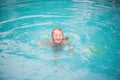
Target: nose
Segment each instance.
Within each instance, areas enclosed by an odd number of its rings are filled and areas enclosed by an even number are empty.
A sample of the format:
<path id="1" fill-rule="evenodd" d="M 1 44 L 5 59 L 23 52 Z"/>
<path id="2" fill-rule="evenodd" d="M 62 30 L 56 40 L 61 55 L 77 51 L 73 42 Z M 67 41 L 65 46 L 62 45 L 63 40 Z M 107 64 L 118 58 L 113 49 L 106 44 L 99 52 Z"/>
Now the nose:
<path id="1" fill-rule="evenodd" d="M 57 37 L 58 38 L 60 38 L 59 34 Z"/>

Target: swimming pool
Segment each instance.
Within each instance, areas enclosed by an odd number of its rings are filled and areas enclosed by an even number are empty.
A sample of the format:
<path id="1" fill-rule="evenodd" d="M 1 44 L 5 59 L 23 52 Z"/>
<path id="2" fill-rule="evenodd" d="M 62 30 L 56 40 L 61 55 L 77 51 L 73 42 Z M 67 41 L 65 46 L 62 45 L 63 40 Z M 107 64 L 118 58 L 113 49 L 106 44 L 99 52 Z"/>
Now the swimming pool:
<path id="1" fill-rule="evenodd" d="M 120 57 L 120 27 L 120 2 L 116 0 L 87 0 L 81 1 L 83 0 L 63 0 L 65 1 L 59 0 L 41 0 L 37 1 L 33 0 L 1 0 L 0 3 L 0 60 L 0 80 L 120 80 L 120 63 L 119 65 Z M 69 36 L 70 38 L 69 40 L 72 44 L 72 46 L 76 53 L 75 55 L 71 55 L 70 52 L 65 49 L 58 53 L 59 57 L 56 59 L 52 50 L 49 46 L 45 45 L 42 49 L 38 48 L 38 42 L 41 40 L 51 40 L 51 33 L 52 29 L 57 27 L 62 28 L 65 36 Z"/>

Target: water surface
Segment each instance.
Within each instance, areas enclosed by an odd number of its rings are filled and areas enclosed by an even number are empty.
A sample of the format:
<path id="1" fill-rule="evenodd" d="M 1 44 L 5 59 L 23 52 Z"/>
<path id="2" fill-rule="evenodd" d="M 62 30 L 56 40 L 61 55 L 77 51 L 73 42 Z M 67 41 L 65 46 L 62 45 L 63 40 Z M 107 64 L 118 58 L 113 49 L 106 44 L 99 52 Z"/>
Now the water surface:
<path id="1" fill-rule="evenodd" d="M 120 80 L 120 63 L 119 65 L 120 57 L 120 27 L 120 0 L 85 0 L 84 1 L 78 0 L 63 0 L 65 1 L 59 0 L 41 0 L 37 1 L 33 0 L 13 0 L 9 1 L 5 0 L 1 0 L 0 3 L 0 80 L 90 80 Z M 76 53 L 75 55 L 71 55 L 66 46 L 63 51 L 58 52 L 58 58 L 55 58 L 55 54 L 49 46 L 45 45 L 42 49 L 38 48 L 38 42 L 41 40 L 51 40 L 51 35 L 52 29 L 57 27 L 62 28 L 65 36 L 70 36 L 69 42 L 71 42 L 72 46 Z"/>

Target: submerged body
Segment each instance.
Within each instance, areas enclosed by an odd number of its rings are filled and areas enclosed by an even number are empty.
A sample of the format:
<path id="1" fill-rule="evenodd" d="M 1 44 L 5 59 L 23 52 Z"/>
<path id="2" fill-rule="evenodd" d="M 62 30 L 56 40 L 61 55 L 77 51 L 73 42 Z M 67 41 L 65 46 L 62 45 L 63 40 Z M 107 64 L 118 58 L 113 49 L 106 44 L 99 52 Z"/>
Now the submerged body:
<path id="1" fill-rule="evenodd" d="M 52 46 L 54 50 L 54 51 L 58 51 L 63 50 L 65 45 L 60 43 L 56 43 L 52 45 Z"/>

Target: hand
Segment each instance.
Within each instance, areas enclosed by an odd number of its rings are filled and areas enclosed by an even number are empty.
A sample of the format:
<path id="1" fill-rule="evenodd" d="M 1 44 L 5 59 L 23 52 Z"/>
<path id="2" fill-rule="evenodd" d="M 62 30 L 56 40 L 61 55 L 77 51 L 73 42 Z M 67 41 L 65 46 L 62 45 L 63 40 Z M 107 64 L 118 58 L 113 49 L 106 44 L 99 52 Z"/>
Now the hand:
<path id="1" fill-rule="evenodd" d="M 43 48 L 42 44 L 40 42 L 38 46 L 40 47 L 38 48 Z"/>

